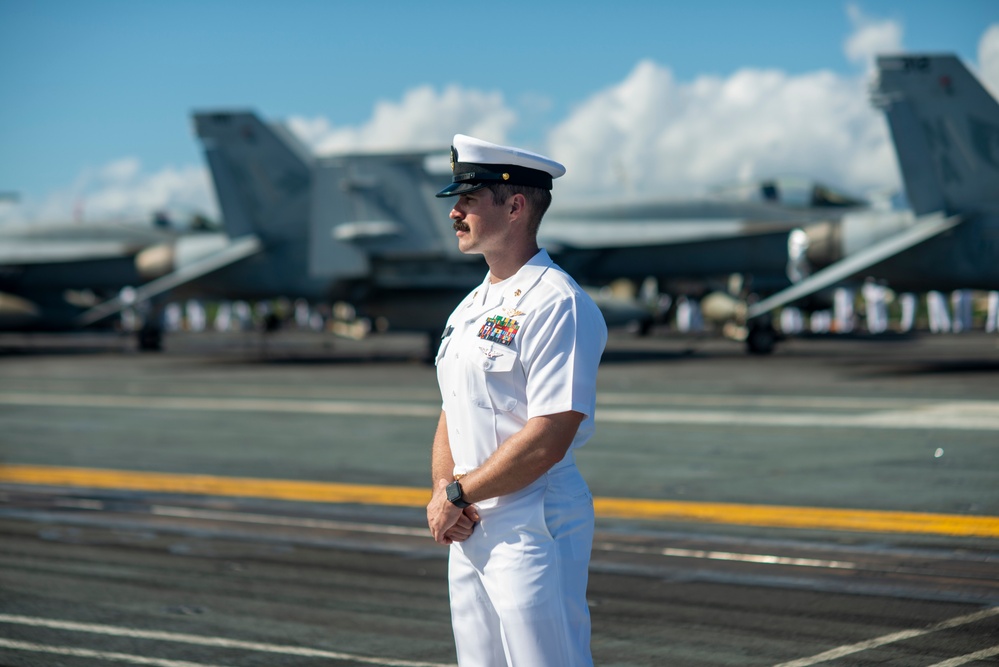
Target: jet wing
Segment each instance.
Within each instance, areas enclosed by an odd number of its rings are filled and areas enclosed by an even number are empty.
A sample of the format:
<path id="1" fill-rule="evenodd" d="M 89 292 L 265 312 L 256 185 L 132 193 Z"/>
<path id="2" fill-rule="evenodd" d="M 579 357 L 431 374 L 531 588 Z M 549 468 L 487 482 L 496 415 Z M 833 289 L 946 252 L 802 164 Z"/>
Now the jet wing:
<path id="1" fill-rule="evenodd" d="M 588 249 L 644 247 L 652 245 L 675 245 L 767 234 L 776 231 L 788 231 L 802 223 L 778 223 L 740 218 L 653 220 L 626 220 L 609 218 L 578 221 L 563 219 L 544 220 L 539 231 L 539 241 L 548 246 Z"/>
<path id="2" fill-rule="evenodd" d="M 143 247 L 134 243 L 109 240 L 101 240 L 85 241 L 81 240 L 63 241 L 24 241 L 4 239 L 0 246 L 0 266 L 10 266 L 36 264 L 51 264 L 131 257 Z"/>
<path id="3" fill-rule="evenodd" d="M 772 310 L 807 296 L 857 274 L 866 269 L 894 256 L 903 251 L 955 227 L 962 221 L 964 217 L 958 215 L 947 217 L 940 213 L 920 217 L 914 225 L 903 231 L 886 238 L 863 250 L 855 253 L 817 272 L 808 278 L 749 307 L 747 311 L 747 319 L 754 319 Z"/>
<path id="4" fill-rule="evenodd" d="M 264 246 L 259 238 L 253 235 L 248 235 L 233 241 L 223 249 L 180 268 L 175 271 L 136 288 L 133 300 L 128 303 L 117 297 L 92 308 L 83 313 L 77 320 L 82 327 L 91 324 L 119 312 L 134 302 L 141 302 L 168 291 L 249 257 L 261 251 Z"/>

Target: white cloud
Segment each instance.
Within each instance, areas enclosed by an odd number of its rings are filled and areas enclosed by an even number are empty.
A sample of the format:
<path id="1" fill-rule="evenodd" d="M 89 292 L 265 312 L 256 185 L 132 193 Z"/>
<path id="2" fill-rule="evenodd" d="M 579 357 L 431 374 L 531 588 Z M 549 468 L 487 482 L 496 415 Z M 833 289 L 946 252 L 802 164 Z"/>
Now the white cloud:
<path id="1" fill-rule="evenodd" d="M 849 77 L 822 70 L 793 76 L 778 70 L 742 69 L 725 78 L 704 75 L 689 82 L 677 81 L 668 67 L 649 61 L 640 62 L 622 82 L 590 97 L 551 132 L 548 150 L 572 166 L 565 177 L 563 189 L 571 195 L 584 193 L 608 195 L 623 190 L 639 194 L 692 195 L 721 183 L 780 175 L 810 177 L 860 193 L 901 187 L 895 157 L 883 116 L 868 104 L 868 75 L 876 54 L 902 50 L 902 28 L 896 21 L 868 18 L 855 4 L 846 8 L 854 30 L 844 42 L 844 56 L 868 70 Z"/>
<path id="2" fill-rule="evenodd" d="M 551 133 L 549 151 L 571 166 L 563 182 L 566 194 L 608 194 L 622 190 L 641 194 L 692 195 L 720 183 L 777 175 L 795 175 L 816 178 L 853 190 L 884 189 L 898 186 L 897 168 L 883 119 L 867 102 L 866 81 L 861 77 L 847 78 L 823 71 L 794 76 L 775 70 L 739 70 L 727 78 L 702 76 L 689 83 L 677 82 L 669 69 L 648 60 L 638 64 L 624 81 L 591 97 Z"/>
<path id="3" fill-rule="evenodd" d="M 391 151 L 447 148 L 455 132 L 469 134 L 502 143 L 517 119 L 516 113 L 507 106 L 501 93 L 463 89 L 458 86 L 449 86 L 438 92 L 430 86 L 421 86 L 407 92 L 399 103 L 383 101 L 376 104 L 372 117 L 367 123 L 356 127 L 335 127 L 324 117 L 311 118 L 292 117 L 287 124 L 295 133 L 318 153 L 323 154 L 363 151 Z"/>
<path id="4" fill-rule="evenodd" d="M 857 5 L 851 3 L 847 8 L 847 13 L 854 30 L 844 42 L 844 53 L 852 63 L 873 68 L 875 55 L 886 53 L 897 53 L 903 50 L 902 40 L 903 28 L 896 21 L 885 19 L 876 19 L 865 15 Z"/>
<path id="5" fill-rule="evenodd" d="M 999 97 L 999 22 L 988 27 L 979 42 L 978 55 L 979 66 L 982 79 L 985 84 L 995 96 Z"/>
<path id="6" fill-rule="evenodd" d="M 131 157 L 126 157 L 110 163 L 99 170 L 99 179 L 104 182 L 109 183 L 127 183 L 134 180 L 139 174 L 141 170 L 141 163 L 137 158 Z"/>
<path id="7" fill-rule="evenodd" d="M 742 69 L 727 76 L 703 76 L 680 82 L 668 66 L 648 60 L 637 63 L 621 82 L 591 95 L 552 129 L 542 149 L 567 164 L 570 169 L 558 188 L 567 197 L 632 193 L 669 196 L 698 194 L 718 184 L 777 175 L 795 175 L 817 179 L 858 193 L 901 188 L 894 152 L 882 113 L 869 106 L 867 71 L 877 53 L 902 50 L 903 32 L 898 22 L 867 17 L 855 4 L 846 8 L 854 29 L 844 41 L 844 57 L 858 65 L 857 73 L 845 75 L 823 70 L 793 75 L 779 70 Z M 369 120 L 356 126 L 337 125 L 324 116 L 290 118 L 289 127 L 316 152 L 391 151 L 445 148 L 456 131 L 503 143 L 512 133 L 523 134 L 522 123 L 550 108 L 545 97 L 526 95 L 511 105 L 501 93 L 473 90 L 454 85 L 439 89 L 424 85 L 406 92 L 400 99 L 376 103 Z M 198 210 L 217 217 L 210 179 L 202 164 L 145 173 L 137 159 L 125 158 L 81 174 L 76 183 L 39 201 L 0 204 L 0 220 L 71 219 L 80 201 L 86 220 L 107 217 L 147 219 L 155 209 Z M 979 68 L 986 83 L 999 91 L 999 23 L 984 31 L 979 46 Z"/>
<path id="8" fill-rule="evenodd" d="M 166 211 L 180 221 L 185 221 L 193 213 L 201 213 L 217 219 L 217 208 L 210 179 L 206 169 L 200 165 L 190 165 L 178 168 L 170 166 L 154 173 L 144 173 L 140 161 L 133 157 L 125 157 L 95 169 L 85 170 L 70 187 L 50 193 L 40 200 L 28 199 L 0 208 L 0 223 L 66 222 L 71 220 L 141 222 L 149 221 L 156 211 Z"/>

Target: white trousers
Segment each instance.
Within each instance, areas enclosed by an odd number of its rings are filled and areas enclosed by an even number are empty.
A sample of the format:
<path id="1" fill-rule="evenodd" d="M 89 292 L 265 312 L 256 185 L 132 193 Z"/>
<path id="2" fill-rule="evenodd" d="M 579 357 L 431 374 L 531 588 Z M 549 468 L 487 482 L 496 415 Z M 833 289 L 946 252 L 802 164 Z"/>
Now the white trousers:
<path id="1" fill-rule="evenodd" d="M 463 667 L 591 667 L 589 612 L 585 596 L 594 524 L 592 495 L 575 464 L 549 471 L 527 489 L 502 499 L 496 507 L 480 508 L 481 519 L 469 540 L 451 545 L 449 564 L 451 614 L 459 664 Z"/>

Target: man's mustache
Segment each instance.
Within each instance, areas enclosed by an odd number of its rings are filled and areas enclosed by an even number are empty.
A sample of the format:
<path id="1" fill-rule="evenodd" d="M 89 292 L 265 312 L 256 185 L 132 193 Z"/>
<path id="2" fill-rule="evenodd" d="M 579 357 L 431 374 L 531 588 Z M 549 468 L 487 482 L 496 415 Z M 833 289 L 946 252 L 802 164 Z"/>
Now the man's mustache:
<path id="1" fill-rule="evenodd" d="M 452 226 L 455 231 L 465 231 L 465 232 L 469 231 L 469 227 L 466 223 L 459 221 L 454 221 Z"/>

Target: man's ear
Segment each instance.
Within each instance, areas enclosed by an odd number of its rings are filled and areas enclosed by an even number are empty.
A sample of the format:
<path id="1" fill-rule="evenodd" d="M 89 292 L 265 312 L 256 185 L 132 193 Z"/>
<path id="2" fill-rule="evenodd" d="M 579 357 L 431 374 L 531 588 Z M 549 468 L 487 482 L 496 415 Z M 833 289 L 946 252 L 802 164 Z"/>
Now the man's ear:
<path id="1" fill-rule="evenodd" d="M 527 206 L 526 197 L 522 194 L 518 193 L 515 194 L 508 200 L 509 212 L 512 216 L 520 217 L 524 215 Z"/>

